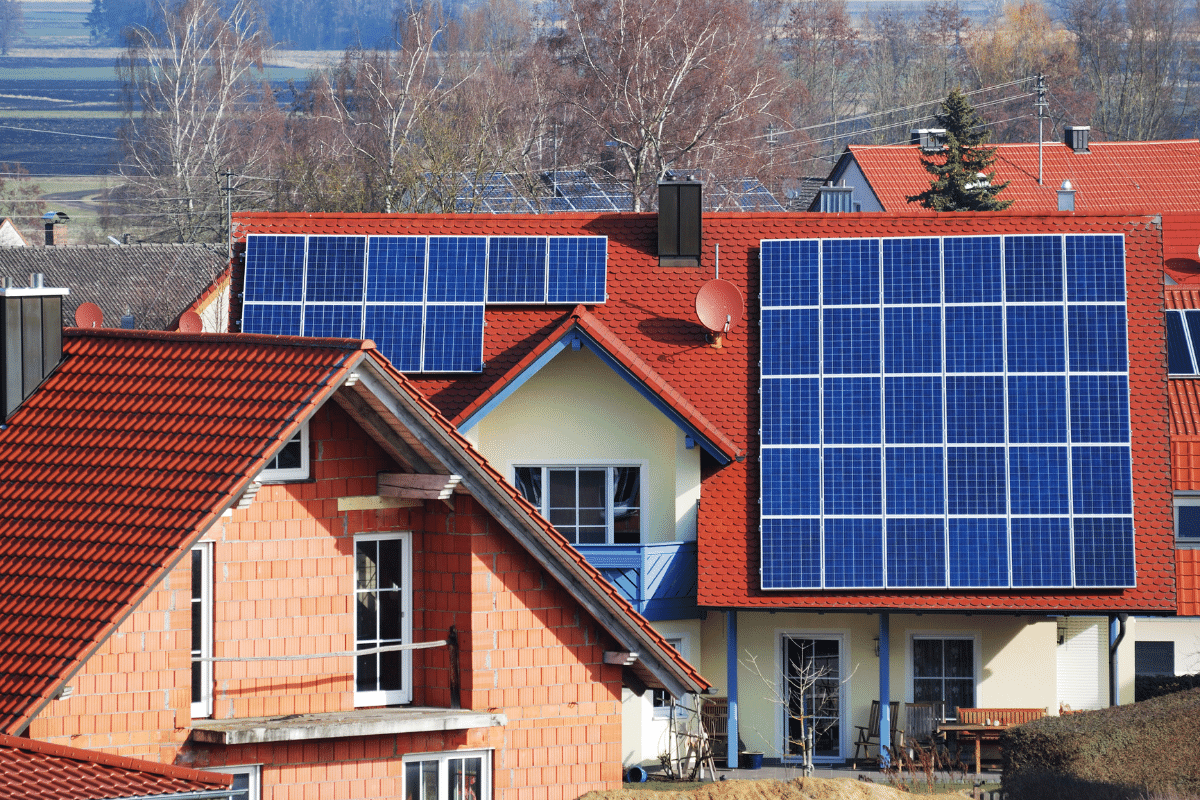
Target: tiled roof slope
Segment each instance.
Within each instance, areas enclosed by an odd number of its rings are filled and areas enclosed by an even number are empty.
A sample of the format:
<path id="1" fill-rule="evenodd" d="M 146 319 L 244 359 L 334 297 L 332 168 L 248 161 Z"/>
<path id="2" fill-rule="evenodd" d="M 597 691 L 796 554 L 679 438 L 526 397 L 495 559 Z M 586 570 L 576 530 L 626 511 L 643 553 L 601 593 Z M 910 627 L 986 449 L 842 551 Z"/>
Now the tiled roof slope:
<path id="1" fill-rule="evenodd" d="M 1011 182 L 999 197 L 1016 201 L 1009 210 L 1023 213 L 1057 211 L 1057 190 L 1068 178 L 1075 190 L 1075 213 L 1155 213 L 1200 211 L 1200 202 L 1195 187 L 1200 184 L 1200 140 L 1140 142 L 1091 142 L 1089 153 L 1077 153 L 1059 141 L 1042 143 L 1043 183 L 1038 185 L 1038 143 L 996 144 L 995 182 Z M 848 147 L 886 211 L 921 211 L 919 204 L 909 204 L 906 198 L 927 189 L 931 179 L 922 166 L 919 145 L 852 145 Z"/>
<path id="2" fill-rule="evenodd" d="M 64 331 L 64 361 L 0 430 L 0 616 L 0 731 L 17 732 L 226 507 L 236 501 L 261 467 L 338 385 L 340 377 L 363 351 L 360 342 L 239 335 L 174 335 L 127 331 Z"/>
<path id="3" fill-rule="evenodd" d="M 159 797 L 172 794 L 218 790 L 232 785 L 232 776 L 106 754 L 0 734 L 0 795 L 7 800 L 100 800 L 107 798 Z"/>
<path id="4" fill-rule="evenodd" d="M 608 236 L 608 302 L 587 309 L 748 456 L 741 462 L 704 466 L 699 529 L 700 569 L 698 599 L 702 605 L 719 607 L 971 610 L 1170 610 L 1175 607 L 1174 562 L 1162 321 L 1162 270 L 1160 233 L 1155 218 L 1143 217 L 998 214 L 847 215 L 742 213 L 707 214 L 704 219 L 704 269 L 659 268 L 657 260 L 657 222 L 655 214 L 616 213 L 597 215 L 373 215 L 243 214 L 234 218 L 244 233 L 298 234 L 599 235 Z M 1138 587 L 1126 591 L 1061 593 L 1047 592 L 763 592 L 758 589 L 758 345 L 759 243 L 764 238 L 980 235 L 1058 232 L 1121 233 L 1126 237 L 1129 302 L 1132 411 L 1136 424 L 1134 446 Z M 486 312 L 485 370 L 476 375 L 409 375 L 410 379 L 449 418 L 457 417 L 556 330 L 568 309 L 557 307 L 489 306 Z M 716 244 L 720 244 L 720 277 L 735 284 L 747 300 L 747 314 L 718 350 L 709 346 L 694 311 L 694 294 L 712 276 Z"/>
<path id="5" fill-rule="evenodd" d="M 1191 284 L 1200 283 L 1200 212 L 1187 214 L 1177 213 L 1166 213 L 1162 215 L 1163 241 L 1163 253 L 1166 272 L 1179 284 Z"/>
<path id="6" fill-rule="evenodd" d="M 12 277 L 17 285 L 24 285 L 31 273 L 44 273 L 45 285 L 70 288 L 71 292 L 64 300 L 64 320 L 73 325 L 75 309 L 84 302 L 93 302 L 103 310 L 106 327 L 120 328 L 122 314 L 133 313 L 137 329 L 166 330 L 201 292 L 211 285 L 226 267 L 228 260 L 224 252 L 202 245 L 173 244 L 169 245 L 71 246 L 0 248 L 0 276 Z"/>

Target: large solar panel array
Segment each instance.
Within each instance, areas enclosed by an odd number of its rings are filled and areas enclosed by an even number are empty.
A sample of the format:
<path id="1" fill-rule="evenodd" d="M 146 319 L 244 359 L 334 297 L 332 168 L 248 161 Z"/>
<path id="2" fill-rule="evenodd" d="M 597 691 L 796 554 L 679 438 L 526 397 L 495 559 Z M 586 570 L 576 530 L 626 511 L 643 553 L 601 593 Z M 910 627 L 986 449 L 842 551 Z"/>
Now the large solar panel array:
<path id="1" fill-rule="evenodd" d="M 763 589 L 985 589 L 1127 587 L 1135 582 L 1124 251 L 1121 235 L 1026 235 L 1015 236 L 762 241 L 761 573 Z"/>
<path id="2" fill-rule="evenodd" d="M 248 235 L 242 331 L 253 333 L 372 339 L 393 364 L 405 372 L 479 372 L 482 368 L 484 312 L 485 304 L 597 304 L 605 302 L 607 238 L 598 236 L 559 237 L 545 236 L 354 236 Z"/>

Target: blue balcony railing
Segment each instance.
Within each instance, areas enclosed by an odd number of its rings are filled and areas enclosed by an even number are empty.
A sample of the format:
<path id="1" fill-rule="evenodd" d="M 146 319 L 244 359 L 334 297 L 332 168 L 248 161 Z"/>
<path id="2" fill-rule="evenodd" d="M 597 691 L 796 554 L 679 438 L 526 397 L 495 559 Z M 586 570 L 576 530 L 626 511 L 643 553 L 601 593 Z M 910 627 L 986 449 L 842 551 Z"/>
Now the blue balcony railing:
<path id="1" fill-rule="evenodd" d="M 641 614 L 651 621 L 697 617 L 696 595 L 697 587 L 697 547 L 695 542 L 673 542 L 642 545 L 580 545 L 576 548 L 596 567 Z"/>

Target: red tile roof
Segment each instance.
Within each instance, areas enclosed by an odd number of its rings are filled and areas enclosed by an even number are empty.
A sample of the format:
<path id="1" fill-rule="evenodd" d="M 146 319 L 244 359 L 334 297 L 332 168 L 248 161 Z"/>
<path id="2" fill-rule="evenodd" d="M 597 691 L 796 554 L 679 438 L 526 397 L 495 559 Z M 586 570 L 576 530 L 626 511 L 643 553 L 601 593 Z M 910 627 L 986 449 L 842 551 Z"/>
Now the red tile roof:
<path id="1" fill-rule="evenodd" d="M 220 790 L 231 785 L 233 776 L 106 754 L 0 734 L 0 795 L 7 800 L 101 800 L 107 798 L 129 798 Z"/>
<path id="2" fill-rule="evenodd" d="M 0 429 L 0 648 L 0 731 L 18 732 L 225 509 L 238 500 L 265 463 L 289 440 L 300 424 L 335 393 L 350 371 L 369 358 L 428 414 L 428 424 L 438 426 L 487 472 L 499 491 L 516 494 L 418 390 L 376 353 L 369 342 L 235 334 L 191 334 L 69 329 L 64 334 L 64 361 Z M 593 579 L 594 586 L 570 585 L 568 590 L 595 592 L 628 620 L 628 629 L 663 646 L 662 638 L 533 510 L 528 524 L 556 541 L 551 553 Z M 691 666 L 666 647 L 666 659 L 699 690 L 708 685 Z"/>
<path id="3" fill-rule="evenodd" d="M 339 379 L 363 350 L 359 342 L 236 335 L 174 335 L 129 331 L 68 329 L 64 334 L 64 361 L 0 430 L 0 627 L 0 731 L 16 732 L 27 721 L 227 507 L 236 501 L 269 458 L 339 385 Z"/>
<path id="4" fill-rule="evenodd" d="M 1044 142 L 1042 149 L 1042 185 L 1038 184 L 1038 143 L 996 144 L 995 183 L 1011 182 L 999 197 L 1016 201 L 1009 210 L 1026 213 L 1058 211 L 1057 192 L 1063 181 L 1069 179 L 1075 191 L 1075 212 L 1085 214 L 1191 212 L 1200 211 L 1196 188 L 1200 183 L 1200 140 L 1142 142 L 1091 142 L 1089 153 L 1077 153 L 1060 142 Z M 909 203 L 906 198 L 927 189 L 931 179 L 921 165 L 921 151 L 918 145 L 851 145 L 848 149 L 870 183 L 883 208 L 888 211 L 923 211 L 919 205 Z"/>
<path id="5" fill-rule="evenodd" d="M 587 310 L 748 457 L 719 468 L 705 467 L 699 527 L 700 570 L 698 598 L 702 606 L 772 608 L 964 610 L 1170 610 L 1174 608 L 1174 553 L 1162 322 L 1162 263 L 1160 230 L 1152 217 L 1009 214 L 840 215 L 765 213 L 714 213 L 705 215 L 703 268 L 661 268 L 657 261 L 657 219 L 655 214 L 475 215 L 367 215 L 241 214 L 234 219 L 244 233 L 307 234 L 598 235 L 608 236 L 608 301 Z M 1135 421 L 1134 454 L 1138 587 L 1108 592 L 764 592 L 758 589 L 758 371 L 758 252 L 761 239 L 829 237 L 983 235 L 1056 232 L 1123 233 L 1126 240 L 1131 370 L 1131 408 Z M 458 419 L 560 328 L 565 310 L 560 307 L 489 306 L 486 312 L 485 369 L 476 375 L 409 375 L 412 382 L 448 417 Z M 720 244 L 720 277 L 735 284 L 747 301 L 747 313 L 719 350 L 709 346 L 694 310 L 694 294 L 713 276 L 714 246 Z"/>

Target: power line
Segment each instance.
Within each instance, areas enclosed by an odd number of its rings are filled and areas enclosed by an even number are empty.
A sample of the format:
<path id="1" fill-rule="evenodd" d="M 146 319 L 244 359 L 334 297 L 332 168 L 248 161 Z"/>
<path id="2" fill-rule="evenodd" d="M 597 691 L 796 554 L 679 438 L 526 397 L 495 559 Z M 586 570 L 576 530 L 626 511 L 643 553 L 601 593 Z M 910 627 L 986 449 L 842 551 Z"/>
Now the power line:
<path id="1" fill-rule="evenodd" d="M 26 132 L 32 132 L 46 134 L 105 140 L 112 141 L 120 141 L 119 137 L 113 137 L 85 134 L 63 131 L 58 131 L 28 128 L 6 125 L 0 125 L 0 129 L 5 129 Z"/>

